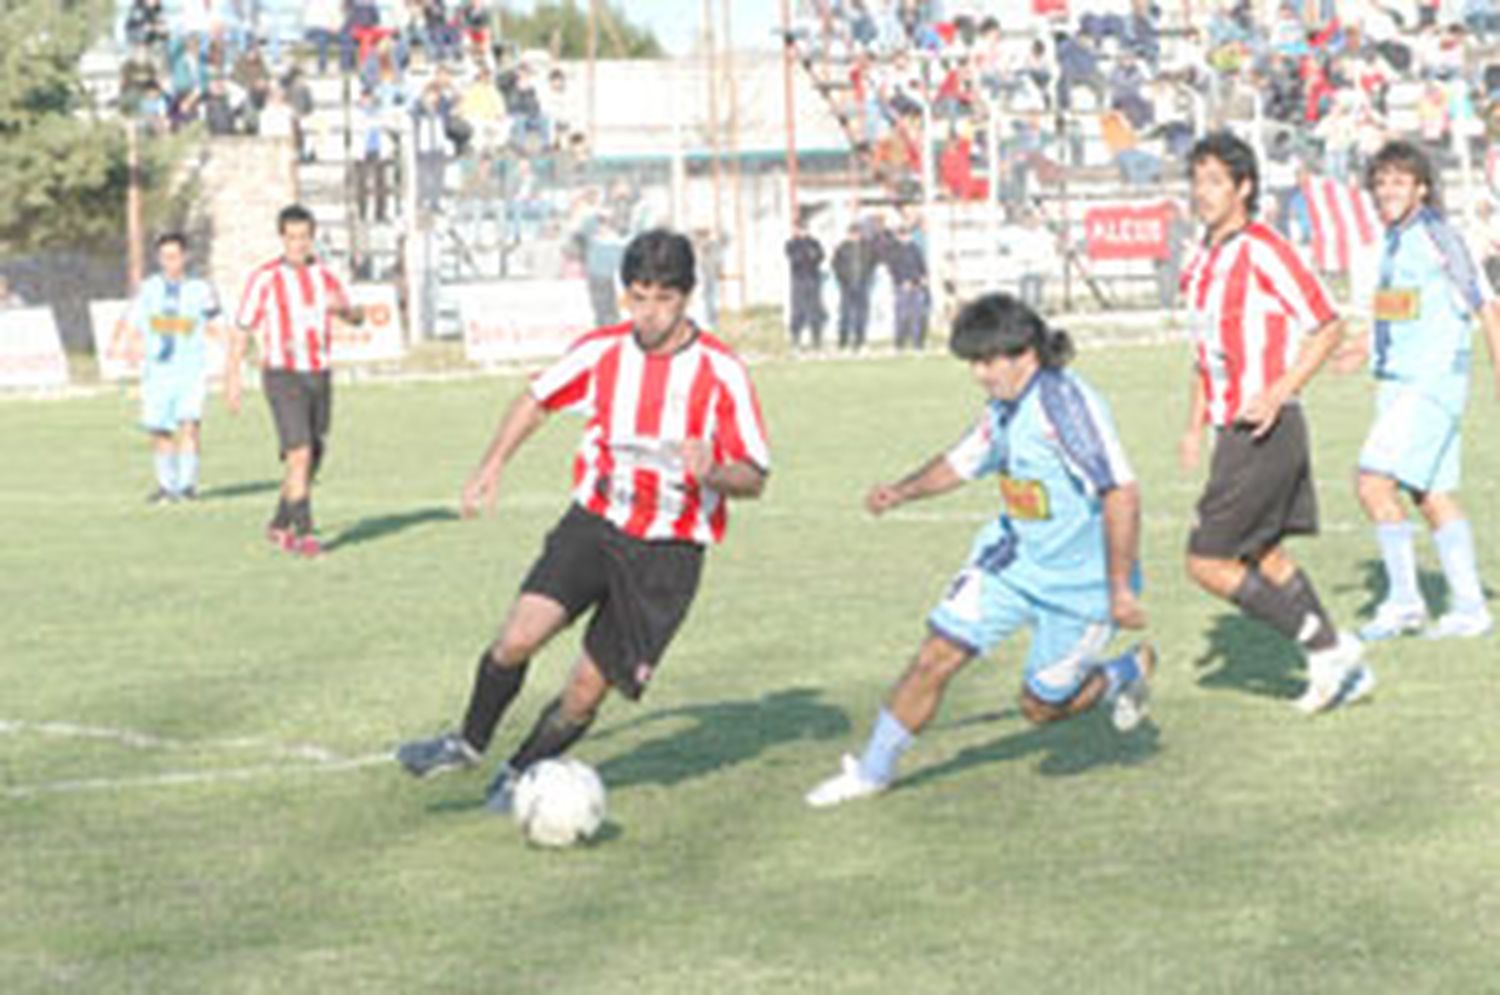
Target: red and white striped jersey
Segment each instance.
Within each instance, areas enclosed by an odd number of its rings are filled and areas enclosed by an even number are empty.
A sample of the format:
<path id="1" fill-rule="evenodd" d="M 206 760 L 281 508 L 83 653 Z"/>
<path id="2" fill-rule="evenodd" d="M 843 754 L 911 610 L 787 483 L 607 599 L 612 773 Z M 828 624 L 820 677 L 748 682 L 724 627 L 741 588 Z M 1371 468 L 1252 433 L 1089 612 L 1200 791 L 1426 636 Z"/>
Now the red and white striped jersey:
<path id="1" fill-rule="evenodd" d="M 318 372 L 329 368 L 332 331 L 332 313 L 348 308 L 348 295 L 344 284 L 330 268 L 315 259 L 302 267 L 294 266 L 283 259 L 276 259 L 256 269 L 247 283 L 237 315 L 237 323 L 241 329 L 259 332 L 263 368 L 302 372 Z"/>
<path id="2" fill-rule="evenodd" d="M 1201 245 L 1182 272 L 1181 286 L 1192 321 L 1200 375 L 1211 424 L 1226 426 L 1236 421 L 1243 405 L 1279 378 L 1294 362 L 1303 337 L 1337 317 L 1326 290 L 1293 249 L 1277 232 L 1255 221 L 1215 246 Z"/>
<path id="3" fill-rule="evenodd" d="M 1357 184 L 1340 182 L 1329 178 L 1310 178 L 1304 180 L 1301 186 L 1307 207 L 1309 232 L 1313 264 L 1321 272 L 1349 273 L 1359 262 L 1362 254 L 1369 253 L 1376 243 L 1379 230 L 1378 215 L 1371 195 Z"/>
<path id="4" fill-rule="evenodd" d="M 576 340 L 560 360 L 534 377 L 529 390 L 548 411 L 568 410 L 584 414 L 588 421 L 574 461 L 573 500 L 590 512 L 605 518 L 630 535 L 647 540 L 682 539 L 704 544 L 721 541 L 728 521 L 725 496 L 705 486 L 685 469 L 681 445 L 686 438 L 706 440 L 717 463 L 747 462 L 769 471 L 769 449 L 758 400 L 744 364 L 722 341 L 700 329 L 689 343 L 671 354 L 649 354 L 639 347 L 631 322 L 600 328 Z"/>

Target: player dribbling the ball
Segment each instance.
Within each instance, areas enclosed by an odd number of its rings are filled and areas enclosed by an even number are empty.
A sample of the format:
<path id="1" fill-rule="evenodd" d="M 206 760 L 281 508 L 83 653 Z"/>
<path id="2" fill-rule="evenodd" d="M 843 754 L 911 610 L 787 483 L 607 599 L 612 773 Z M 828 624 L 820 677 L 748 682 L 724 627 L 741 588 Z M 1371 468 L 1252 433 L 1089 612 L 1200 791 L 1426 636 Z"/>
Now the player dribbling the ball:
<path id="1" fill-rule="evenodd" d="M 545 707 L 529 734 L 492 780 L 486 796 L 493 812 L 508 811 L 515 777 L 535 763 L 562 753 L 583 736 L 610 690 L 639 699 L 696 594 L 705 547 L 723 539 L 729 499 L 759 497 L 769 470 L 769 450 L 756 395 L 745 367 L 728 346 L 685 315 L 696 271 L 691 243 L 679 233 L 658 229 L 638 235 L 627 248 L 620 269 L 630 321 L 597 329 L 578 339 L 561 359 L 538 375 L 508 410 L 462 495 L 465 515 L 493 506 L 505 464 L 553 411 L 574 411 L 588 420 L 576 456 L 572 504 L 548 536 L 497 638 L 482 652 L 461 730 L 405 743 L 396 758 L 414 777 L 474 766 L 488 747 L 501 717 L 520 691 L 533 655 L 579 617 L 590 615 L 579 655 L 563 691 Z"/>

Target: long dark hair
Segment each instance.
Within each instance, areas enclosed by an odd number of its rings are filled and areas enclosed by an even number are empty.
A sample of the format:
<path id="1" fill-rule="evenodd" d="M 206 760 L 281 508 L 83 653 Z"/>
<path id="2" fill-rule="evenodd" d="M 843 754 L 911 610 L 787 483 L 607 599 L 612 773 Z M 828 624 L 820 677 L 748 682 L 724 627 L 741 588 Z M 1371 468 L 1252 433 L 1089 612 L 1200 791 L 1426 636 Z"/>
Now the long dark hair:
<path id="1" fill-rule="evenodd" d="M 1010 294 L 997 292 L 984 295 L 966 304 L 955 318 L 951 330 L 949 346 L 953 354 L 967 361 L 986 361 L 999 356 L 1016 357 L 1034 349 L 1041 367 L 1055 369 L 1065 367 L 1076 351 L 1067 331 L 1052 328 L 1032 309 Z"/>

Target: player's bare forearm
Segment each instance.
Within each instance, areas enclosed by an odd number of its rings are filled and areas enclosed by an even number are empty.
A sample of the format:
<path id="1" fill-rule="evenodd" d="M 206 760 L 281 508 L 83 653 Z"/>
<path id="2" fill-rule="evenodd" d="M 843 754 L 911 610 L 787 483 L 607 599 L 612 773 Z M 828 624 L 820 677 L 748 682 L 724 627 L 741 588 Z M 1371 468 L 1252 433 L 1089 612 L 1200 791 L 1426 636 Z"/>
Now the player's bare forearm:
<path id="1" fill-rule="evenodd" d="M 467 480 L 462 492 L 461 509 L 464 517 L 471 517 L 483 510 L 491 510 L 495 503 L 500 474 L 505 465 L 522 444 L 547 418 L 547 410 L 527 391 L 513 401 L 502 418 L 478 465 Z"/>
<path id="2" fill-rule="evenodd" d="M 1102 514 L 1105 534 L 1108 580 L 1111 590 L 1129 587 L 1138 560 L 1140 527 L 1140 498 L 1138 485 L 1132 482 L 1111 489 L 1102 496 Z"/>
<path id="3" fill-rule="evenodd" d="M 865 499 L 867 508 L 872 514 L 878 514 L 904 503 L 946 493 L 963 485 L 966 481 L 956 472 L 944 453 L 928 461 L 919 468 L 896 482 L 874 486 Z"/>
<path id="4" fill-rule="evenodd" d="M 1192 368 L 1187 424 L 1179 442 L 1179 463 L 1184 470 L 1191 471 L 1197 467 L 1201 452 L 1203 428 L 1207 421 L 1207 401 L 1202 380 L 1201 368 L 1195 363 Z"/>
<path id="5" fill-rule="evenodd" d="M 487 447 L 480 464 L 480 470 L 496 473 L 503 467 L 531 434 L 547 419 L 546 409 L 527 391 L 522 393 L 508 408 Z"/>

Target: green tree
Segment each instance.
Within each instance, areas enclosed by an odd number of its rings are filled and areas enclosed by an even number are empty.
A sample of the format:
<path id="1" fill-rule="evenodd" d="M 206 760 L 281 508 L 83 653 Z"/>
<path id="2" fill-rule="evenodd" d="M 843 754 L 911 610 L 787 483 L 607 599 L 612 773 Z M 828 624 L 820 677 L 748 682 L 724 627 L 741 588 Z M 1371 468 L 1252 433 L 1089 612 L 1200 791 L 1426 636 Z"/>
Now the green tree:
<path id="1" fill-rule="evenodd" d="M 522 48 L 541 48 L 550 50 L 556 58 L 579 59 L 587 56 L 590 0 L 570 0 L 560 3 L 555 0 L 540 0 L 530 14 L 501 11 L 501 38 Z M 614 3 L 600 2 L 598 6 L 598 56 L 606 58 L 649 59 L 662 57 L 663 51 L 658 40 L 650 30 L 631 23 Z"/>
<path id="2" fill-rule="evenodd" d="M 53 247 L 119 247 L 125 229 L 125 196 L 128 179 L 125 132 L 120 122 L 99 117 L 80 81 L 80 56 L 103 28 L 109 5 L 107 0 L 0 0 L 0 192 L 0 244 L 13 253 Z M 148 144 L 143 150 L 142 173 L 148 182 L 169 175 L 174 143 Z M 159 206 L 159 196 L 147 201 Z"/>

